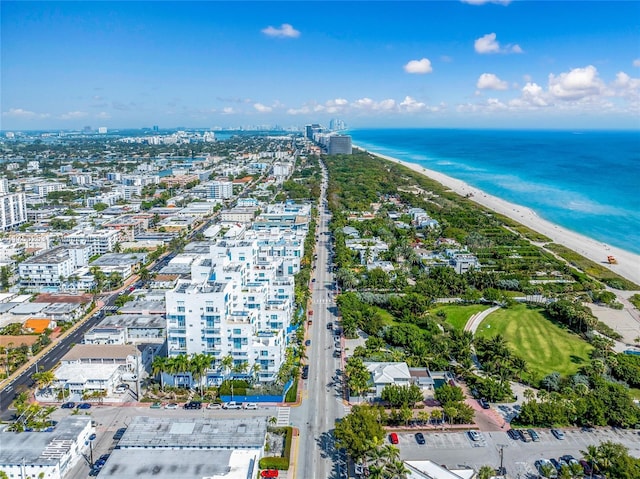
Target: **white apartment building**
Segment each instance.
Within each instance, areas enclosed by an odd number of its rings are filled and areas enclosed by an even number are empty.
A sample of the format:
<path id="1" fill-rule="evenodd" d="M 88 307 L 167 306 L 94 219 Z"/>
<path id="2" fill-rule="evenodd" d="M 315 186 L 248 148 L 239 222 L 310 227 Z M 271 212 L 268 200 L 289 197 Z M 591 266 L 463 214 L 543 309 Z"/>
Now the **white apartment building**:
<path id="1" fill-rule="evenodd" d="M 113 251 L 113 249 L 119 240 L 119 231 L 110 229 L 96 230 L 87 229 L 73 232 L 63 237 L 62 242 L 63 245 L 85 245 L 89 247 L 90 251 L 90 256 L 101 255 Z"/>
<path id="2" fill-rule="evenodd" d="M 68 175 L 70 180 L 73 185 L 87 185 L 92 183 L 92 178 L 90 174 L 76 174 L 72 175 Z"/>
<path id="3" fill-rule="evenodd" d="M 211 181 L 207 186 L 207 194 L 208 198 L 215 199 L 230 199 L 233 195 L 233 183 L 230 181 Z"/>
<path id="4" fill-rule="evenodd" d="M 122 193 L 118 191 L 111 191 L 113 192 L 106 193 L 92 197 L 86 198 L 86 207 L 93 207 L 100 202 L 109 206 L 113 206 L 120 200 L 125 198 Z"/>
<path id="5" fill-rule="evenodd" d="M 6 240 L 0 240 L 0 261 L 5 262 L 9 261 L 15 256 L 24 254 L 25 248 L 23 244 L 15 243 L 5 239 Z"/>
<path id="6" fill-rule="evenodd" d="M 48 232 L 32 232 L 28 233 L 24 232 L 10 232 L 7 239 L 12 243 L 18 245 L 23 245 L 25 249 L 38 250 L 49 249 L 52 245 L 54 239 L 57 235 L 52 234 Z"/>
<path id="7" fill-rule="evenodd" d="M 41 182 L 36 184 L 32 186 L 32 191 L 40 198 L 46 198 L 50 192 L 62 191 L 65 185 L 55 182 Z"/>
<path id="8" fill-rule="evenodd" d="M 9 193 L 9 186 L 7 178 L 0 178 L 0 194 L 4 194 Z"/>
<path id="9" fill-rule="evenodd" d="M 11 194 L 0 195 L 0 229 L 4 231 L 15 228 L 27 222 L 25 195 L 24 193 L 9 193 Z"/>
<path id="10" fill-rule="evenodd" d="M 179 282 L 175 289 L 166 293 L 168 350 L 171 357 L 181 354 L 208 354 L 212 356 L 212 368 L 203 379 L 208 384 L 218 384 L 230 373 L 220 366 L 222 359 L 230 355 L 235 367 L 245 365 L 246 373 L 258 366 L 257 376 L 260 382 L 273 382 L 283 362 L 294 302 L 293 276 L 277 278 L 278 262 L 263 262 L 258 260 L 259 247 L 256 241 L 223 241 L 211 247 L 211 254 L 192 264 L 192 280 Z"/>
<path id="11" fill-rule="evenodd" d="M 142 197 L 142 192 L 143 186 L 139 185 L 119 185 L 116 190 L 126 201 L 130 201 L 134 197 Z"/>
<path id="12" fill-rule="evenodd" d="M 81 246 L 70 247 L 68 246 L 59 246 L 27 259 L 19 264 L 20 286 L 33 291 L 57 291 L 61 286 L 63 282 L 67 282 L 68 278 L 76 274 L 79 268 L 88 265 L 89 257 L 89 252 L 88 248 Z"/>

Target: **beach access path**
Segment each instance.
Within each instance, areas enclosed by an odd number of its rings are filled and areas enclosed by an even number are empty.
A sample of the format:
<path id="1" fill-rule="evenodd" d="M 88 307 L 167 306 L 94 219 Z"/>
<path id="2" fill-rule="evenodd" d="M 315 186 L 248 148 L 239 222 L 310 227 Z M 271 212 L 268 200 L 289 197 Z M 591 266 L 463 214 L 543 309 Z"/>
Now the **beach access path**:
<path id="1" fill-rule="evenodd" d="M 640 255 L 609 245 L 562 227 L 540 217 L 531 209 L 501 199 L 469 185 L 465 182 L 436 171 L 425 168 L 419 165 L 403 161 L 386 155 L 370 152 L 371 154 L 402 165 L 434 180 L 461 196 L 466 197 L 480 205 L 512 219 L 517 222 L 548 237 L 555 243 L 560 244 L 613 271 L 636 284 L 640 284 Z M 606 258 L 611 255 L 617 258 L 618 264 L 609 264 Z"/>

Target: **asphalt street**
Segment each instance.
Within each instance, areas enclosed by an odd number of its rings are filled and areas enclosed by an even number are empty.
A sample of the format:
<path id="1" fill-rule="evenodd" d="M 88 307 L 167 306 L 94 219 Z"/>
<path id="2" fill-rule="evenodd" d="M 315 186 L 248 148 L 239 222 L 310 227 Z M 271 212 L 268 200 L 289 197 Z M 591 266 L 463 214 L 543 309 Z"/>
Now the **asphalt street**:
<path id="1" fill-rule="evenodd" d="M 311 325 L 307 325 L 307 338 L 312 342 L 307 348 L 309 377 L 303 384 L 301 405 L 291 410 L 291 423 L 300 429 L 299 451 L 296 472 L 297 478 L 340 478 L 340 473 L 332 434 L 336 419 L 345 416 L 345 407 L 343 403 L 340 382 L 341 358 L 334 357 L 334 346 L 333 331 L 326 328 L 328 322 L 336 324 L 336 306 L 334 300 L 333 277 L 331 262 L 331 241 L 328 228 L 330 216 L 325 206 L 326 194 L 326 170 L 323 166 L 323 181 L 321 192 L 319 221 L 317 233 L 315 270 L 312 275 L 312 304 L 310 308 L 313 312 Z"/>

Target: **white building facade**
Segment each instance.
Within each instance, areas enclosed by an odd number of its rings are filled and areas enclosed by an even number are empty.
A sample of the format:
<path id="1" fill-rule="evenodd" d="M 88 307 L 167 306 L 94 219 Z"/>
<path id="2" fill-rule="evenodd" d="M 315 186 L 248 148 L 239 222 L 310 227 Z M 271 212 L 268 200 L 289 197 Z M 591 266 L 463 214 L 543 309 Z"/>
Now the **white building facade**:
<path id="1" fill-rule="evenodd" d="M 0 195 L 0 229 L 4 231 L 15 228 L 27 222 L 25 195 L 24 193 L 14 193 L 10 194 Z"/>

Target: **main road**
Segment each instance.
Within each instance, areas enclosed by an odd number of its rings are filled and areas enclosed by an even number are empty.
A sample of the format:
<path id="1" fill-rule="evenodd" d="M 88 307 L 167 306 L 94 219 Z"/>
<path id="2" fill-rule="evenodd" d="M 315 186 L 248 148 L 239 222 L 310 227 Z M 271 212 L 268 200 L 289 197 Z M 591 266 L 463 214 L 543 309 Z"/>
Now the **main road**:
<path id="1" fill-rule="evenodd" d="M 312 324 L 307 326 L 307 339 L 311 341 L 307 349 L 309 372 L 308 379 L 303 382 L 301 405 L 291 411 L 291 423 L 300 430 L 299 447 L 297 457 L 296 474 L 299 479 L 310 478 L 332 478 L 339 479 L 344 473 L 340 468 L 333 440 L 333 431 L 336 419 L 345 416 L 345 407 L 342 399 L 341 378 L 341 358 L 334 357 L 334 332 L 326 327 L 331 322 L 335 328 L 337 307 L 334 301 L 334 283 L 331 254 L 331 240 L 328 227 L 330 216 L 326 204 L 327 171 L 322 162 L 322 180 L 317 231 L 315 270 L 312 275 Z"/>

